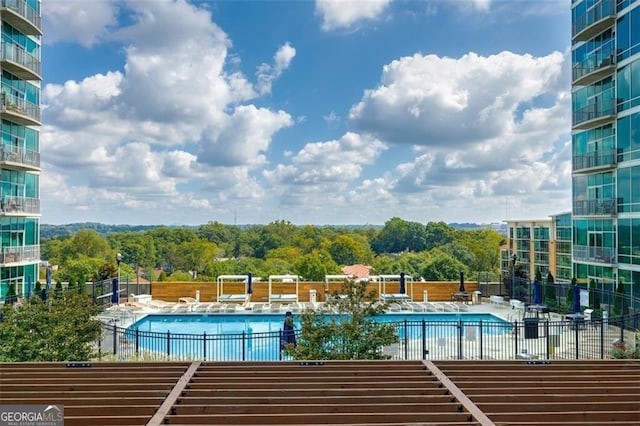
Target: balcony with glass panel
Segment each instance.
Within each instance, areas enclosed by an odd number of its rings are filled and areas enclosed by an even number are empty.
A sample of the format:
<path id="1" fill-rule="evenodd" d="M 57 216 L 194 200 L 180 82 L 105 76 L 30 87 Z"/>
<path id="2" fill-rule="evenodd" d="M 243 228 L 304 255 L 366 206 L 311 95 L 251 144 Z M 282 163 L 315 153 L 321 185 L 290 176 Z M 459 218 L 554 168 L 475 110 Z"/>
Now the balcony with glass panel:
<path id="1" fill-rule="evenodd" d="M 598 199 L 596 200 L 577 200 L 573 202 L 573 214 L 576 216 L 615 216 L 617 213 L 617 203 L 615 199 Z"/>
<path id="2" fill-rule="evenodd" d="M 588 85 L 612 75 L 615 71 L 616 65 L 616 58 L 613 41 L 611 41 L 590 53 L 583 61 L 573 64 L 572 75 L 573 86 L 583 86 Z"/>
<path id="3" fill-rule="evenodd" d="M 27 246 L 3 247 L 0 252 L 0 266 L 13 266 L 27 263 L 40 262 L 40 245 L 30 245 Z"/>
<path id="4" fill-rule="evenodd" d="M 9 166 L 13 169 L 28 171 L 40 171 L 40 153 L 36 151 L 23 148 L 0 144 L 0 165 L 5 165 Z"/>
<path id="5" fill-rule="evenodd" d="M 20 97 L 3 92 L 2 91 L 0 98 L 0 117 L 19 124 L 26 125 L 41 125 L 41 111 L 39 106 Z"/>
<path id="6" fill-rule="evenodd" d="M 612 97 L 607 97 L 597 102 L 589 104 L 581 108 L 574 110 L 573 115 L 573 128 L 577 130 L 600 126 L 612 121 L 615 117 L 616 111 L 616 99 Z"/>
<path id="7" fill-rule="evenodd" d="M 616 264 L 616 253 L 614 248 L 605 247 L 581 246 L 577 245 L 573 247 L 573 261 L 589 262 L 603 264 Z"/>
<path id="8" fill-rule="evenodd" d="M 39 11 L 30 6 L 25 0 L 2 0 L 0 6 L 0 12 L 4 21 L 5 21 L 22 33 L 26 35 L 42 35 L 41 16 Z"/>
<path id="9" fill-rule="evenodd" d="M 588 9 L 584 14 L 577 16 L 573 19 L 572 32 L 572 37 L 574 41 L 586 41 L 591 39 L 608 28 L 615 24 L 616 14 L 616 9 L 615 0 L 601 0 Z"/>
<path id="10" fill-rule="evenodd" d="M 40 200 L 37 198 L 17 196 L 4 196 L 0 196 L 0 214 L 7 216 L 21 216 L 40 215 Z"/>
<path id="11" fill-rule="evenodd" d="M 601 150 L 580 154 L 574 154 L 572 162 L 573 167 L 572 170 L 577 173 L 584 172 L 589 172 L 604 170 L 615 167 L 617 160 L 617 155 L 615 149 L 609 149 L 607 150 Z"/>
<path id="12" fill-rule="evenodd" d="M 37 57 L 24 50 L 20 45 L 13 43 L 4 43 L 3 41 L 2 45 L 0 61 L 1 59 L 2 68 L 14 75 L 25 80 L 41 80 L 41 62 Z"/>

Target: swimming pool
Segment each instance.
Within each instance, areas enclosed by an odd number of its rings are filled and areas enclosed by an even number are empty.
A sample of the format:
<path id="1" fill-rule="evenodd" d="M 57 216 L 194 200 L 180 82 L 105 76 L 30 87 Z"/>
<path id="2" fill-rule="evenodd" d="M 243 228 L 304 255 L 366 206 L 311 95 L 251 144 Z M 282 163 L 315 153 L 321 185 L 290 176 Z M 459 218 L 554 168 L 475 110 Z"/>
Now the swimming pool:
<path id="1" fill-rule="evenodd" d="M 213 360 L 217 361 L 236 360 L 268 361 L 282 359 L 280 348 L 280 336 L 284 319 L 284 314 L 151 314 L 132 324 L 125 332 L 123 336 L 137 352 L 144 349 L 147 355 L 160 354 L 174 358 Z M 375 317 L 376 321 L 395 323 L 401 346 L 406 350 L 410 347 L 423 354 L 427 344 L 440 347 L 451 346 L 460 346 L 455 341 L 470 340 L 469 337 L 482 336 L 487 340 L 504 334 L 511 330 L 511 324 L 492 314 L 466 313 L 391 313 Z M 300 330 L 299 315 L 294 315 L 294 328 Z"/>

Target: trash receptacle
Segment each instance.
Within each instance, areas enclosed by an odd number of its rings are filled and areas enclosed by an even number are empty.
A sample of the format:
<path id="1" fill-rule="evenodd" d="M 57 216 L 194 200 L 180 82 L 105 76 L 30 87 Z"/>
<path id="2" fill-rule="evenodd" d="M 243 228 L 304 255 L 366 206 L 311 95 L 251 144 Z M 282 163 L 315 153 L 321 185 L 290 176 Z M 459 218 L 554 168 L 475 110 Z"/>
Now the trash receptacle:
<path id="1" fill-rule="evenodd" d="M 537 318 L 524 318 L 525 339 L 537 339 L 538 337 L 538 331 L 539 319 Z"/>
<path id="2" fill-rule="evenodd" d="M 309 292 L 309 296 L 310 302 L 314 307 L 317 302 L 317 292 L 315 289 L 311 289 Z"/>
<path id="3" fill-rule="evenodd" d="M 474 291 L 472 294 L 472 302 L 475 306 L 475 304 L 479 304 L 481 303 L 481 299 L 482 293 L 479 291 Z"/>

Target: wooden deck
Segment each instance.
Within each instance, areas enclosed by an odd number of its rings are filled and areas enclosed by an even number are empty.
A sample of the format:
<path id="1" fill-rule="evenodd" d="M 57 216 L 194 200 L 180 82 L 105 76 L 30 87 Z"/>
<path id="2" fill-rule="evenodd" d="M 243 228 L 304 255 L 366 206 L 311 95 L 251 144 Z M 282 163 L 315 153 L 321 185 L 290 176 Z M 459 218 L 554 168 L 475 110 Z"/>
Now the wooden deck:
<path id="1" fill-rule="evenodd" d="M 163 424 L 280 425 L 404 425 L 411 424 L 470 425 L 633 425 L 640 424 L 640 361 L 607 360 L 603 361 L 438 361 L 221 362 L 129 363 L 0 363 L 0 400 L 2 404 L 35 404 L 64 405 L 65 425 L 158 425 Z"/>

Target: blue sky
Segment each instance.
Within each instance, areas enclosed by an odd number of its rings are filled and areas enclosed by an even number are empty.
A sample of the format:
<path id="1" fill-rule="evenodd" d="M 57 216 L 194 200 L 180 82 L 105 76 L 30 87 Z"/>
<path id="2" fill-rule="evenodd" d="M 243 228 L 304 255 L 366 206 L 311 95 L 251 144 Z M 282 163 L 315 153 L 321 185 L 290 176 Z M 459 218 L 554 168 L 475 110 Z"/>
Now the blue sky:
<path id="1" fill-rule="evenodd" d="M 516 219 L 535 219 L 570 210 L 570 4 L 568 0 L 393 0 L 317 1 L 43 0 L 43 125 L 41 135 L 43 174 L 41 184 L 42 222 L 54 224 L 90 221 L 119 224 L 265 223 L 282 219 L 298 224 L 382 224 L 393 216 L 423 223 L 431 221 L 490 223 Z"/>

